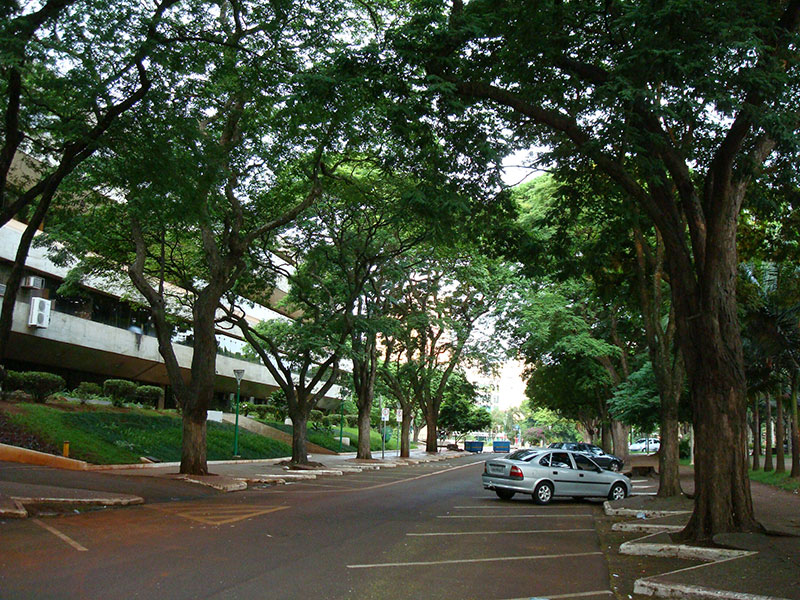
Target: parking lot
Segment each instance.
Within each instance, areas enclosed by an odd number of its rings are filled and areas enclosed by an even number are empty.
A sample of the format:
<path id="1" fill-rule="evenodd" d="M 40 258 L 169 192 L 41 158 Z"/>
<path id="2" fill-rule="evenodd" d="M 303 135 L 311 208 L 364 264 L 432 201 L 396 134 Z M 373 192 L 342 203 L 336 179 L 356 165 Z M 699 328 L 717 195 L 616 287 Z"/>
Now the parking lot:
<path id="1" fill-rule="evenodd" d="M 480 486 L 484 454 L 431 463 L 353 473 L 278 486 L 255 486 L 247 491 L 172 502 L 153 502 L 135 507 L 3 523 L 3 551 L 0 562 L 3 598 L 138 597 L 207 598 L 423 598 L 427 599 L 609 598 L 608 570 L 593 525 L 602 503 L 594 501 L 558 501 L 544 508 L 522 496 L 506 503 Z M 41 578 L 42 565 L 47 565 L 48 578 Z"/>

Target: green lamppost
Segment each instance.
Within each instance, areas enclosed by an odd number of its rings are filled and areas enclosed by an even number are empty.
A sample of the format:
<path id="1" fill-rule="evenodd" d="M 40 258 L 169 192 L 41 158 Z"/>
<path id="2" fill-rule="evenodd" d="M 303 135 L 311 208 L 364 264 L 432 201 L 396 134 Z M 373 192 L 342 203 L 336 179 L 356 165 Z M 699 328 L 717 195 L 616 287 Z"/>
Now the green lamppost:
<path id="1" fill-rule="evenodd" d="M 244 374 L 244 369 L 234 369 L 234 373 L 237 383 L 237 387 L 235 421 L 234 448 L 234 457 L 239 457 L 238 448 L 238 433 L 239 411 L 240 389 L 240 384 Z"/>

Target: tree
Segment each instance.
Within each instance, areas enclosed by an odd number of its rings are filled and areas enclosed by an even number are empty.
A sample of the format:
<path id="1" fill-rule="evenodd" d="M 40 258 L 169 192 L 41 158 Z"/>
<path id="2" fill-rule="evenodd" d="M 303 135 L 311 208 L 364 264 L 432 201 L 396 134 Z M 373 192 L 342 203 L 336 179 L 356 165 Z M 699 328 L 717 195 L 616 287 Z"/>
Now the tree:
<path id="1" fill-rule="evenodd" d="M 4 109 L 4 118 L 0 135 L 0 227 L 16 216 L 27 221 L 8 279 L 0 313 L 0 382 L 6 373 L 2 365 L 11 332 L 13 311 L 31 244 L 51 206 L 77 168 L 95 153 L 109 129 L 147 95 L 153 83 L 154 62 L 159 62 L 164 55 L 155 58 L 151 55 L 164 34 L 164 21 L 171 22 L 171 10 L 180 0 L 162 0 L 153 6 L 130 2 L 52 0 L 31 11 L 29 4 L 8 3 L 0 30 L 0 80 Z M 117 33 L 113 41 L 106 35 L 109 30 Z M 184 47 L 177 43 L 173 49 L 179 51 Z"/>
<path id="2" fill-rule="evenodd" d="M 776 146 L 789 149 L 797 140 L 796 91 L 797 30 L 800 23 L 800 3 L 793 0 L 782 3 L 741 1 L 696 5 L 689 12 L 681 1 L 652 4 L 531 2 L 467 3 L 455 0 L 449 11 L 423 4 L 391 34 L 398 53 L 412 65 L 420 65 L 448 108 L 457 114 L 490 112 L 525 143 L 551 146 L 553 160 L 586 160 L 619 185 L 656 227 L 663 238 L 679 341 L 689 380 L 697 445 L 695 509 L 681 538 L 705 540 L 720 532 L 761 530 L 753 515 L 745 455 L 746 388 L 735 296 L 737 224 L 744 194 Z"/>
<path id="3" fill-rule="evenodd" d="M 420 263 L 401 286 L 402 296 L 395 302 L 393 315 L 396 325 L 386 336 L 382 375 L 390 389 L 397 390 L 397 395 L 405 395 L 402 390 L 409 390 L 424 416 L 427 429 L 426 451 L 437 452 L 437 424 L 439 411 L 449 379 L 458 365 L 468 357 L 487 359 L 491 358 L 474 333 L 480 319 L 491 311 L 497 301 L 497 294 L 507 283 L 510 273 L 504 265 L 479 256 L 468 258 L 450 252 L 441 256 L 432 255 L 425 263 Z M 405 387 L 395 377 L 401 372 L 407 377 Z"/>
<path id="4" fill-rule="evenodd" d="M 149 309 L 171 386 L 182 409 L 183 425 L 181 473 L 207 473 L 205 434 L 207 409 L 214 392 L 217 314 L 220 302 L 252 264 L 254 251 L 268 245 L 272 235 L 320 198 L 326 169 L 322 155 L 353 140 L 348 134 L 352 106 L 336 85 L 324 72 L 338 55 L 332 35 L 339 29 L 341 13 L 316 10 L 309 4 L 280 7 L 234 1 L 220 3 L 218 11 L 204 11 L 200 5 L 176 25 L 175 38 L 197 40 L 194 52 L 183 55 L 180 72 L 161 70 L 159 84 L 121 127 L 108 136 L 104 150 L 84 173 L 86 202 L 74 214 L 80 228 L 66 221 L 55 235 L 83 260 L 79 270 L 127 276 Z M 194 340 L 190 377 L 183 376 L 171 343 L 175 317 L 190 321 Z"/>
<path id="5" fill-rule="evenodd" d="M 440 409 L 438 423 L 439 431 L 447 436 L 453 436 L 456 443 L 471 432 L 488 430 L 492 421 L 490 412 L 484 407 L 477 404 L 479 393 L 474 384 L 470 383 L 462 373 L 455 373 L 450 380 Z"/>

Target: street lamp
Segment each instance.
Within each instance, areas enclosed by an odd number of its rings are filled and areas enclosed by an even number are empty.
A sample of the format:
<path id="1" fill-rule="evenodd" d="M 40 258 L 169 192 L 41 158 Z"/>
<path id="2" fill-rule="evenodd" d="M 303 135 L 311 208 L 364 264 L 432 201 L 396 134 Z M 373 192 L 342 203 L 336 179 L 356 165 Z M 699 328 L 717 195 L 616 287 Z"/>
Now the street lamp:
<path id="1" fill-rule="evenodd" d="M 235 425 L 234 446 L 234 457 L 238 457 L 238 432 L 239 410 L 240 388 L 240 384 L 244 374 L 244 369 L 233 369 L 237 384 L 236 407 Z"/>

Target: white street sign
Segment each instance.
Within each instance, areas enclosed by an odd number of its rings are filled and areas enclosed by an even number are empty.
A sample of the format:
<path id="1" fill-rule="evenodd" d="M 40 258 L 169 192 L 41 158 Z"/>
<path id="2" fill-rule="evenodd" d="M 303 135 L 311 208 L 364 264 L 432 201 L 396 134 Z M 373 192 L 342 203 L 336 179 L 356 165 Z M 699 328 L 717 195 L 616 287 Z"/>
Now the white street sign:
<path id="1" fill-rule="evenodd" d="M 381 417 L 382 421 L 388 421 L 389 419 L 390 410 L 387 406 L 382 409 L 382 415 Z"/>

